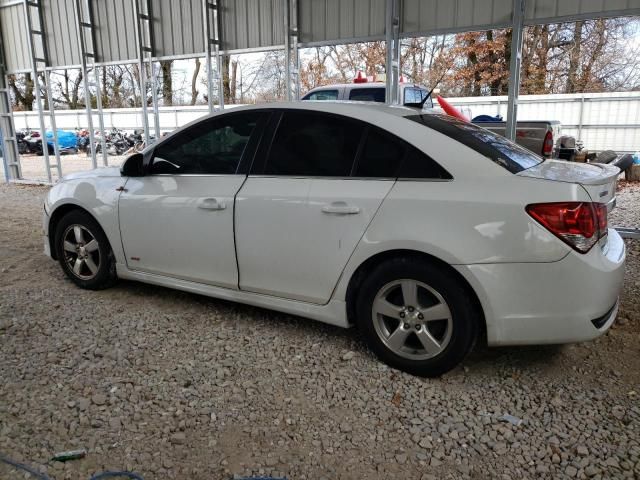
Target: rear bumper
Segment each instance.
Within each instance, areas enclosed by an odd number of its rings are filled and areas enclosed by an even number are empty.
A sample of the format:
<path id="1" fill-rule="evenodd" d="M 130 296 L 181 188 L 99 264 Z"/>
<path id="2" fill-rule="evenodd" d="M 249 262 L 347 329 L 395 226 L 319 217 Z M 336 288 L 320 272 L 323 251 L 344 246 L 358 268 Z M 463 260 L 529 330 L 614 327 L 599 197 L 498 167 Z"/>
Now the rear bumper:
<path id="1" fill-rule="evenodd" d="M 618 310 L 618 297 L 624 279 L 625 247 L 623 240 L 615 230 L 609 229 L 607 246 L 603 249 L 596 245 L 586 256 L 573 252 L 559 261 L 550 263 L 535 263 L 472 265 L 456 267 L 472 285 L 479 297 L 484 310 L 489 345 L 503 345 L 567 343 L 591 340 L 605 333 L 614 321 Z"/>

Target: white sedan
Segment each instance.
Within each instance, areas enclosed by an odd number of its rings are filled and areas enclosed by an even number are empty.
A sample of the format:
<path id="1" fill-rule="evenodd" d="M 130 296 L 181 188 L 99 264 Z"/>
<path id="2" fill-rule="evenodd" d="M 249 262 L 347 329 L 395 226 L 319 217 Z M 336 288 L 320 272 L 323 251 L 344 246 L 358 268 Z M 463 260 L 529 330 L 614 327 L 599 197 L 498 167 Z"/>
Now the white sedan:
<path id="1" fill-rule="evenodd" d="M 142 152 L 129 157 L 121 169 L 107 168 L 69 175 L 53 187 L 46 197 L 44 218 L 45 250 L 78 286 L 94 290 L 112 285 L 119 277 L 282 311 L 345 327 L 356 325 L 373 351 L 389 365 L 418 375 L 433 376 L 450 370 L 463 359 L 480 336 L 486 336 L 489 345 L 560 343 L 590 340 L 604 333 L 615 319 L 624 270 L 625 247 L 616 231 L 607 227 L 607 213 L 614 205 L 618 168 L 545 160 L 491 132 L 446 116 L 422 113 L 410 108 L 348 103 L 306 102 L 239 108 L 195 121 Z"/>

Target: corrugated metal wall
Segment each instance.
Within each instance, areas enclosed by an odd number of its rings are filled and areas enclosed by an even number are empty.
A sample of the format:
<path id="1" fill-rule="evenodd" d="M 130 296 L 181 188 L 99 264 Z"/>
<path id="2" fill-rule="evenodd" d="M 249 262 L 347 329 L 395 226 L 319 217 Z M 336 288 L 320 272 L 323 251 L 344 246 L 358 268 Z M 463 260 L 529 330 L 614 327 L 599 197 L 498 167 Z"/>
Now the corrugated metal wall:
<path id="1" fill-rule="evenodd" d="M 0 33 L 2 36 L 8 72 L 24 70 L 30 68 L 30 58 L 26 38 L 26 28 L 24 12 L 24 7 L 22 4 L 14 5 L 0 7 Z"/>
<path id="2" fill-rule="evenodd" d="M 383 39 L 385 30 L 386 0 L 298 0 L 299 41 L 304 44 L 336 43 L 370 39 Z M 460 31 L 507 26 L 511 20 L 512 0 L 400 0 L 401 4 L 401 32 L 403 36 Z M 284 45 L 284 12 L 286 0 L 220 0 L 222 50 L 258 49 Z M 201 0 L 153 0 L 154 33 L 157 57 L 199 55 L 205 51 Z M 93 5 L 98 58 L 99 62 L 135 61 L 137 57 L 133 10 L 134 0 L 90 0 Z M 526 0 L 526 23 L 568 21 L 572 19 L 602 16 L 640 14 L 640 0 Z M 42 0 L 45 7 L 45 23 L 52 66 L 59 67 L 80 64 L 80 59 L 73 10 L 73 0 Z M 27 69 L 30 63 L 27 47 L 23 4 L 12 0 L 0 0 L 0 25 L 5 43 L 9 69 L 14 71 Z"/>
<path id="3" fill-rule="evenodd" d="M 547 23 L 560 22 L 567 18 L 573 18 L 583 16 L 603 15 L 607 16 L 618 15 L 631 15 L 640 13 L 640 0 L 527 0 L 525 7 L 525 22 L 530 24 L 537 23 Z"/>
<path id="4" fill-rule="evenodd" d="M 156 0 L 153 4 L 154 36 L 155 38 L 156 56 L 162 57 L 167 56 L 176 56 L 192 54 L 201 54 L 205 52 L 204 27 L 204 17 L 201 0 L 183 0 L 179 2 L 172 0 Z"/>
<path id="5" fill-rule="evenodd" d="M 339 41 L 343 39 L 366 38 L 384 38 L 385 30 L 386 0 L 298 0 L 300 42 L 305 43 L 327 42 L 329 43 Z"/>
<path id="6" fill-rule="evenodd" d="M 418 33 L 429 34 L 444 32 L 452 32 L 477 28 L 502 27 L 509 25 L 511 21 L 514 0 L 405 0 L 402 10 L 401 33 L 407 36 Z"/>
<path id="7" fill-rule="evenodd" d="M 134 5 L 132 0 L 91 0 L 94 20 L 96 27 L 96 49 L 99 62 L 128 61 L 137 59 L 137 43 L 135 29 Z"/>
<path id="8" fill-rule="evenodd" d="M 231 50 L 277 46 L 284 45 L 284 14 L 285 0 L 221 0 L 221 37 L 223 50 Z"/>
<path id="9" fill-rule="evenodd" d="M 48 0 L 43 2 L 45 25 L 46 39 L 49 52 L 49 60 L 51 65 L 77 65 L 81 62 L 80 49 L 78 42 L 78 36 L 74 13 L 74 0 Z"/>

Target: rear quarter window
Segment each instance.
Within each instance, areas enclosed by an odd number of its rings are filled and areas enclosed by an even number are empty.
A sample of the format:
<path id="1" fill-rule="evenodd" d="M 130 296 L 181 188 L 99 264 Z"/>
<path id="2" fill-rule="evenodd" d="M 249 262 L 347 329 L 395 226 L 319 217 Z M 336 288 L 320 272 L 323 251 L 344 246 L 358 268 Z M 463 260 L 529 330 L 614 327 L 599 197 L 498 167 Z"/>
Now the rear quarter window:
<path id="1" fill-rule="evenodd" d="M 483 155 L 514 174 L 532 167 L 543 162 L 543 158 L 509 140 L 502 136 L 473 124 L 447 115 L 431 114 L 410 115 L 406 118 L 446 135 Z"/>

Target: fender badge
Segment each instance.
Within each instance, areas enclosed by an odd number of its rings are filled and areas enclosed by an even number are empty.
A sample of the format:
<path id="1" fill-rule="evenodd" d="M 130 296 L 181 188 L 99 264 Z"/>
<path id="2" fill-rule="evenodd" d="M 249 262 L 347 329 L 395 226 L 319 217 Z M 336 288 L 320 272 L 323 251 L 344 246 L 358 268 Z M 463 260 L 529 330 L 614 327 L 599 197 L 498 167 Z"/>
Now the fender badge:
<path id="1" fill-rule="evenodd" d="M 608 195 L 609 192 L 608 191 L 604 191 L 599 194 L 600 197 L 604 197 L 604 196 Z"/>
<path id="2" fill-rule="evenodd" d="M 130 257 L 131 259 L 132 260 L 136 261 L 140 261 L 140 257 L 132 257 L 134 256 Z"/>

